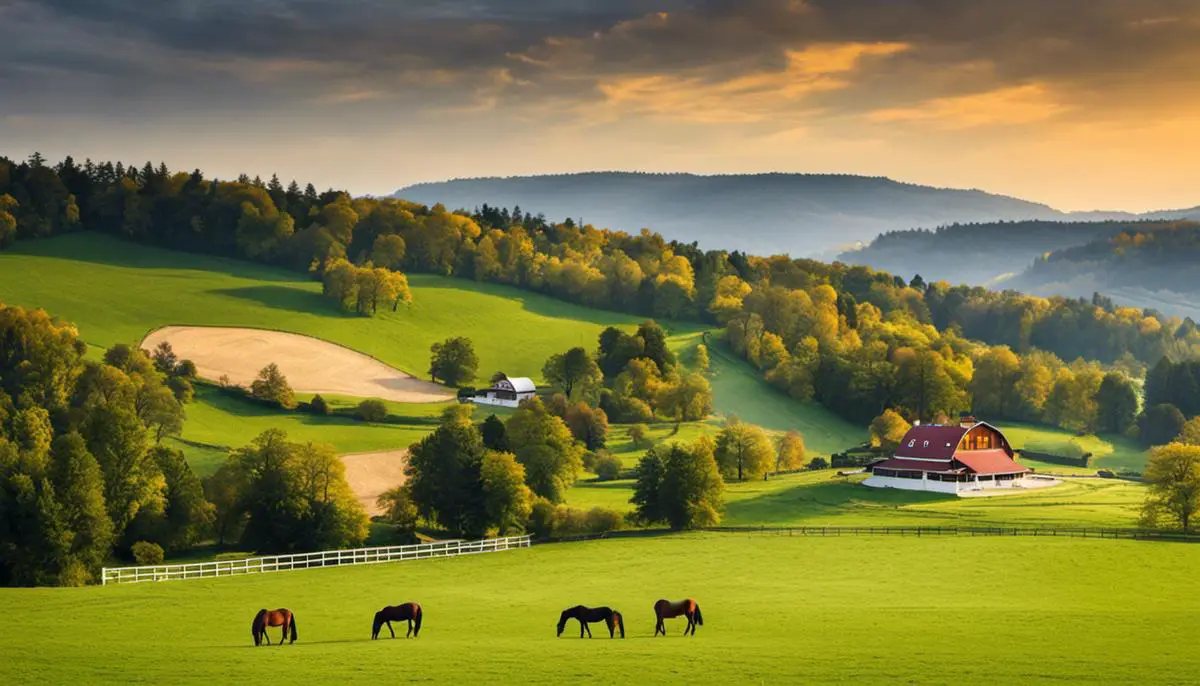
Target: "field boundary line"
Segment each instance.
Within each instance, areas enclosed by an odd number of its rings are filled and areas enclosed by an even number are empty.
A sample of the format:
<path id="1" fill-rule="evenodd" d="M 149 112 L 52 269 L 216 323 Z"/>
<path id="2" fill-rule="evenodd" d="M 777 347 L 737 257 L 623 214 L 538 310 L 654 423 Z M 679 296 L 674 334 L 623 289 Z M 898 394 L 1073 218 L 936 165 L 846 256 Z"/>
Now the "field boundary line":
<path id="1" fill-rule="evenodd" d="M 106 567 L 102 569 L 102 585 L 156 581 L 176 581 L 234 576 L 336 566 L 371 564 L 496 552 L 530 547 L 531 536 L 521 536 L 466 541 L 458 539 L 411 545 L 334 550 L 208 562 L 120 567 Z"/>
<path id="2" fill-rule="evenodd" d="M 713 526 L 693 530 L 698 532 L 755 534 L 808 537 L 873 536 L 946 537 L 1008 536 L 1062 538 L 1089 538 L 1094 539 L 1164 541 L 1200 543 L 1200 534 L 1138 529 L 1073 527 L 997 527 L 871 526 Z M 537 540 L 538 544 L 621 538 L 653 537 L 679 533 L 666 529 L 632 529 Z"/>

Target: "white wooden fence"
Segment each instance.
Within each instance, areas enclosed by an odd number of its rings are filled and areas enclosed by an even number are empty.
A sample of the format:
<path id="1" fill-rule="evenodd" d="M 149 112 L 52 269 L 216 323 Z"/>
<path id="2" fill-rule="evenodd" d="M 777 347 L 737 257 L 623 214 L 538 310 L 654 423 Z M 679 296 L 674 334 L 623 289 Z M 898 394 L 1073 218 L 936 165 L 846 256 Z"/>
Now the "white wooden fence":
<path id="1" fill-rule="evenodd" d="M 425 544 L 336 550 L 199 563 L 107 568 L 102 569 L 102 584 L 185 580 L 347 565 L 369 564 L 408 560 L 495 552 L 531 546 L 530 536 L 487 539 L 476 541 L 448 540 Z"/>

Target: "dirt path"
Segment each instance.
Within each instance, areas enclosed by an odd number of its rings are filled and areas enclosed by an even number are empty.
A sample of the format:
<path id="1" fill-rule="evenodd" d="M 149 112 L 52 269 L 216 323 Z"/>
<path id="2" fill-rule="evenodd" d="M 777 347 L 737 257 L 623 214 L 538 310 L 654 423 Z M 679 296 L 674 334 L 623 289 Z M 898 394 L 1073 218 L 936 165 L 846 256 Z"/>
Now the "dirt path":
<path id="1" fill-rule="evenodd" d="M 351 488 L 369 516 L 384 514 L 383 510 L 377 506 L 376 500 L 380 494 L 404 483 L 405 479 L 403 472 L 407 450 L 388 451 L 342 455 L 342 459 L 346 466 L 346 478 Z"/>
<path id="2" fill-rule="evenodd" d="M 438 385 L 417 379 L 368 356 L 338 345 L 303 335 L 273 331 L 239 328 L 169 326 L 154 331 L 143 340 L 142 347 L 150 351 L 162 341 L 169 341 L 178 357 L 194 361 L 201 377 L 214 381 L 225 375 L 235 384 L 249 386 L 261 368 L 272 362 L 277 364 L 294 389 L 307 393 L 320 393 L 379 398 L 400 402 L 440 402 L 454 397 L 450 391 Z"/>

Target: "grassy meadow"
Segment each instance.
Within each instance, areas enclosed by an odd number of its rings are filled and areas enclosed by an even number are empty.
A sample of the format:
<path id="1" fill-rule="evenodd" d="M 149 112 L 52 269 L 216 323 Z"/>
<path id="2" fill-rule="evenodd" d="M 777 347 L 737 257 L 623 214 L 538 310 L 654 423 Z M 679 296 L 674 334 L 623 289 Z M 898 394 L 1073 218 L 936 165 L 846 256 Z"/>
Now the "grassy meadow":
<path id="1" fill-rule="evenodd" d="M 409 681 L 455 683 L 665 683 L 760 683 L 853 681 L 863 683 L 1060 683 L 1085 680 L 1125 683 L 1180 683 L 1192 681 L 1200 663 L 1194 629 L 1200 598 L 1185 591 L 1200 560 L 1197 546 L 1092 539 L 851 537 L 820 539 L 764 535 L 696 534 L 550 545 L 489 555 L 198 581 L 109 587 L 0 590 L 5 639 L 0 644 L 0 681 L 7 683 L 292 683 Z M 594 640 L 580 640 L 574 623 L 557 639 L 553 628 L 561 609 L 578 603 L 614 606 L 626 616 L 627 639 L 610 640 L 596 624 Z M 425 618 L 420 639 L 369 641 L 371 614 L 381 606 L 412 600 L 423 603 Z M 248 624 L 259 607 L 288 607 L 296 613 L 299 640 L 293 645 L 253 648 Z M 683 620 L 668 621 L 669 637 L 652 638 L 654 600 L 696 597 L 706 622 L 693 639 L 682 637 Z"/>

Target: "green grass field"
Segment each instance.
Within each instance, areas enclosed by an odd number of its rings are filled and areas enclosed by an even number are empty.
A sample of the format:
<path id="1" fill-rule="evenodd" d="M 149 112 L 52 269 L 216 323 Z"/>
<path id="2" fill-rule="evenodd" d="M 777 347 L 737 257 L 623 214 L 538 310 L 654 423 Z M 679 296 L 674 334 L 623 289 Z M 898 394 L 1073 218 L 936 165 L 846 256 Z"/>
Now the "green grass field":
<path id="1" fill-rule="evenodd" d="M 21 242 L 0 255 L 0 302 L 40 308 L 77 325 L 83 339 L 93 346 L 106 347 L 119 342 L 136 342 L 156 327 L 172 324 L 188 324 L 271 328 L 315 336 L 351 347 L 424 379 L 432 343 L 457 334 L 473 340 L 480 362 L 481 382 L 497 370 L 538 379 L 547 357 L 574 346 L 595 347 L 600 330 L 609 325 L 631 328 L 642 320 L 638 317 L 589 309 L 510 287 L 421 274 L 409 275 L 414 302 L 397 313 L 383 312 L 372 318 L 343 313 L 321 296 L 321 285 L 298 274 L 240 261 L 163 250 L 122 242 L 90 231 L 51 239 Z M 696 329 L 667 323 L 674 330 L 688 334 Z"/>
<path id="2" fill-rule="evenodd" d="M 824 539 L 755 535 L 699 534 L 553 545 L 481 556 L 199 581 L 74 589 L 0 590 L 5 639 L 0 642 L 0 680 L 4 683 L 389 683 L 410 681 L 452 683 L 780 683 L 852 681 L 862 683 L 1186 683 L 1200 670 L 1200 647 L 1193 638 L 1200 597 L 1188 592 L 1200 555 L 1199 546 L 1091 539 L 851 537 Z M 579 638 L 575 625 L 555 639 L 554 626 L 560 609 L 579 603 L 614 606 L 626 616 L 627 639 Z M 420 639 L 369 641 L 371 615 L 381 606 L 412 600 L 423 604 L 426 615 Z M 288 607 L 296 613 L 299 639 L 293 646 L 253 648 L 248 624 L 259 607 Z M 683 620 L 670 620 L 668 638 L 652 638 L 655 599 L 696 597 L 706 620 L 694 638 L 683 638 Z"/>
<path id="3" fill-rule="evenodd" d="M 1087 470 L 1075 469 L 1048 463 L 1041 463 L 1035 460 L 1022 460 L 1040 471 L 1067 473 L 1078 471 L 1093 473 L 1098 469 L 1125 470 L 1140 472 L 1145 468 L 1148 452 L 1133 439 L 1113 435 L 1076 437 L 1069 431 L 1048 427 L 1009 423 L 1005 423 L 1000 426 L 1014 448 L 1019 449 L 1031 444 L 1054 452 L 1074 440 L 1094 456 Z"/>
<path id="4" fill-rule="evenodd" d="M 320 417 L 298 411 L 282 412 L 226 395 L 211 387 L 198 386 L 195 401 L 186 406 L 187 417 L 180 440 L 168 439 L 171 444 L 185 452 L 193 469 L 202 476 L 215 471 L 226 457 L 226 450 L 209 447 L 238 448 L 248 444 L 263 431 L 273 428 L 285 431 L 293 442 L 321 442 L 331 444 L 341 453 L 350 453 L 402 449 L 426 435 L 436 427 L 437 417 L 447 404 L 413 404 L 387 403 L 395 423 L 366 423 L 347 417 L 330 416 Z M 332 408 L 352 405 L 351 400 L 333 398 L 329 401 Z"/>

